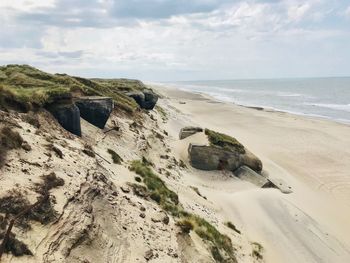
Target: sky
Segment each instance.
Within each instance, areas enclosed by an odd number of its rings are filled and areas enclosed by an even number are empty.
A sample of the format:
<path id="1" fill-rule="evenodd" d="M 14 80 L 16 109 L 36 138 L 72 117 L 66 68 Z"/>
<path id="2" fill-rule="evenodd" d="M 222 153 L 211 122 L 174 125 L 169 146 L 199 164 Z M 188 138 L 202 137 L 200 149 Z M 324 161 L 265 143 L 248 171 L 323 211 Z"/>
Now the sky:
<path id="1" fill-rule="evenodd" d="M 87 77 L 106 77 L 110 78 L 123 77 L 155 81 L 226 79 L 350 76 L 350 0 L 255 0 L 247 1 L 225 0 L 0 0 L 0 64 L 29 64 L 46 71 L 65 73 Z"/>

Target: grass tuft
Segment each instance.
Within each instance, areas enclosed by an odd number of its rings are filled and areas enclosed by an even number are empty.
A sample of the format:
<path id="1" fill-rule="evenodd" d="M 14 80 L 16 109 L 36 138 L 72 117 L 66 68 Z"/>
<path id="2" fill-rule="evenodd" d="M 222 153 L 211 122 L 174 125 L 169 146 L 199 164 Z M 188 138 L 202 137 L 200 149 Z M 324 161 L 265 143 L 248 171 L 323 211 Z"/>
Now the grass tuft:
<path id="1" fill-rule="evenodd" d="M 159 113 L 163 121 L 166 122 L 168 119 L 168 115 L 167 113 L 161 106 L 157 105 L 156 104 L 155 108 Z"/>
<path id="2" fill-rule="evenodd" d="M 150 166 L 140 161 L 133 161 L 131 165 L 130 169 L 142 177 L 143 181 L 147 188 L 150 193 L 150 195 L 154 197 L 162 207 L 167 208 L 165 207 L 177 206 L 179 202 L 178 195 L 174 192 L 168 189 L 165 184 L 153 171 Z"/>

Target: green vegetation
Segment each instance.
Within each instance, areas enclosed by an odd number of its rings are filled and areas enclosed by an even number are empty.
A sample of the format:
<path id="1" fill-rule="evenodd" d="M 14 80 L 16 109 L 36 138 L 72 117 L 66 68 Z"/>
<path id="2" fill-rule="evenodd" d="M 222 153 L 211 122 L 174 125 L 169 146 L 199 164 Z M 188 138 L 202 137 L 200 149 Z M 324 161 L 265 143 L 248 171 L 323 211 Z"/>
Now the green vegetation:
<path id="1" fill-rule="evenodd" d="M 213 257 L 218 262 L 236 262 L 231 241 L 229 237 L 220 233 L 216 228 L 204 219 L 198 216 L 185 211 L 179 201 L 177 194 L 169 189 L 163 181 L 155 174 L 150 166 L 147 162 L 139 161 L 138 160 L 131 163 L 130 169 L 142 177 L 147 189 L 150 198 L 157 202 L 162 208 L 173 216 L 178 219 L 177 224 L 184 234 L 188 233 L 192 230 L 210 245 Z"/>
<path id="2" fill-rule="evenodd" d="M 113 162 L 113 163 L 117 164 L 121 164 L 123 161 L 123 160 L 114 150 L 110 149 L 107 150 L 110 155 L 111 155 Z"/>
<path id="3" fill-rule="evenodd" d="M 159 113 L 160 114 L 162 119 L 164 122 L 168 120 L 168 116 L 167 113 L 161 106 L 157 105 L 156 104 L 155 108 Z"/>
<path id="4" fill-rule="evenodd" d="M 243 145 L 236 139 L 230 136 L 217 132 L 213 131 L 209 129 L 205 129 L 205 134 L 206 134 L 211 145 L 214 145 L 222 147 L 228 150 L 238 151 L 238 152 L 243 154 L 245 153 L 245 149 Z"/>
<path id="5" fill-rule="evenodd" d="M 118 79 L 105 80 L 103 79 L 87 79 L 71 76 L 64 74 L 52 74 L 41 71 L 33 67 L 26 65 L 9 65 L 0 67 L 0 108 L 6 109 L 14 107 L 23 111 L 27 111 L 34 107 L 40 107 L 53 102 L 57 99 L 62 97 L 68 99 L 72 96 L 78 95 L 95 96 L 103 96 L 112 97 L 115 102 L 115 105 L 126 112 L 133 113 L 138 107 L 137 103 L 131 98 L 123 94 L 127 91 L 132 91 L 147 88 L 142 82 L 136 80 Z"/>
<path id="6" fill-rule="evenodd" d="M 147 163 L 139 161 L 133 161 L 131 165 L 131 170 L 134 171 L 143 178 L 143 181 L 151 195 L 155 196 L 159 196 L 159 204 L 164 208 L 171 206 L 178 206 L 178 198 L 177 194 L 167 188 L 164 182 L 153 172 L 151 168 Z"/>

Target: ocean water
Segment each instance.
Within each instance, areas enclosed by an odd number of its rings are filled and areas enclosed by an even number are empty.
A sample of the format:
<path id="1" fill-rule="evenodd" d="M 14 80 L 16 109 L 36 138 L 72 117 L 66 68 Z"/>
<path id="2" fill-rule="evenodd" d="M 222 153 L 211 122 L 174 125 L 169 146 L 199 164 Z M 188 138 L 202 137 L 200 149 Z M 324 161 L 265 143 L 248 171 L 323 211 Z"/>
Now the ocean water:
<path id="1" fill-rule="evenodd" d="M 259 107 L 298 114 L 327 118 L 337 121 L 350 123 L 350 77 L 344 77 L 342 78 L 319 78 L 297 79 L 254 80 L 233 80 L 211 81 L 188 81 L 171 83 L 170 85 L 183 90 L 199 93 L 207 94 L 219 100 L 233 103 L 245 106 Z"/>

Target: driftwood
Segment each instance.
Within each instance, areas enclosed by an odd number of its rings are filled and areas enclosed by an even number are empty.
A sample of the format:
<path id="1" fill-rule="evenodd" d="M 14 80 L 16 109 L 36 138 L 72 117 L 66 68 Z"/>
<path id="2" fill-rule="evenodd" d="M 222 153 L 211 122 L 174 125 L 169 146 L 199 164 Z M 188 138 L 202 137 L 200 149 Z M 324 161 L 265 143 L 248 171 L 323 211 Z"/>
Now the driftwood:
<path id="1" fill-rule="evenodd" d="M 111 162 L 110 162 L 99 154 L 97 153 L 95 153 L 95 154 L 108 163 L 111 164 Z"/>

